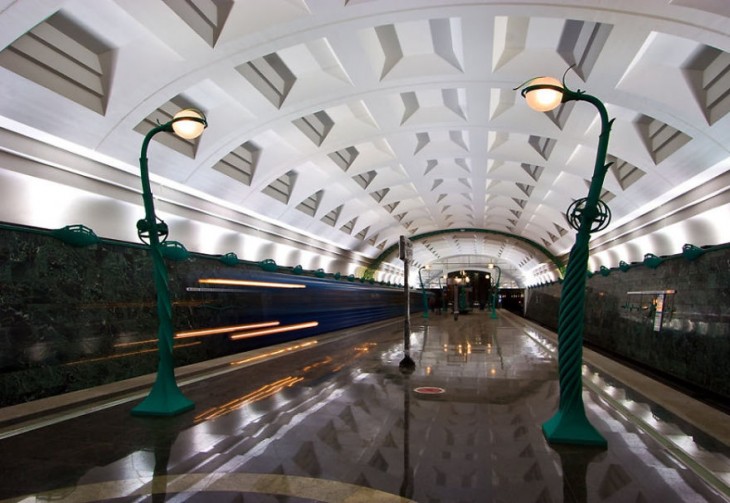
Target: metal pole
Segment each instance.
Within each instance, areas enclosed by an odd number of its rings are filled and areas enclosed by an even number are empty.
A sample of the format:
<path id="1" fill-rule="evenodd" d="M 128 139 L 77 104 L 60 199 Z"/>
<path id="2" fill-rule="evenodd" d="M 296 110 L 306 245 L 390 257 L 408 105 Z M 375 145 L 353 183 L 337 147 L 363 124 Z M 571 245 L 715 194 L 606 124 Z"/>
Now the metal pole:
<path id="1" fill-rule="evenodd" d="M 410 290 L 408 282 L 409 282 L 409 263 L 407 259 L 404 262 L 404 284 L 405 306 L 404 335 L 404 350 L 406 358 L 410 358 Z"/>
<path id="2" fill-rule="evenodd" d="M 410 354 L 410 298 L 409 275 L 409 270 L 411 258 L 411 252 L 409 248 L 410 243 L 401 235 L 401 240 L 403 248 L 402 252 L 402 259 L 404 263 L 404 284 L 405 306 L 404 335 L 404 357 L 399 364 L 400 372 L 412 373 L 415 369 L 415 363 Z"/>

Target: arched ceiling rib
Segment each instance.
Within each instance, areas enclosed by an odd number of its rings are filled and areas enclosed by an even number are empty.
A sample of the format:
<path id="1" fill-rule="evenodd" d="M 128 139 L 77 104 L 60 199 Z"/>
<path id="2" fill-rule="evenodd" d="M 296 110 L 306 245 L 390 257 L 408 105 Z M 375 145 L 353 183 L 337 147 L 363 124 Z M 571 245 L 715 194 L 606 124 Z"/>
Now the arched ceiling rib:
<path id="1" fill-rule="evenodd" d="M 593 168 L 599 124 L 593 107 L 575 102 L 543 115 L 529 110 L 513 87 L 536 75 L 560 75 L 572 64 L 567 83 L 602 98 L 615 121 L 608 151 L 612 164 L 602 197 L 611 207 L 615 221 L 604 235 L 676 197 L 677 186 L 687 191 L 728 170 L 730 135 L 730 6 L 692 0 L 668 3 L 664 0 L 556 2 L 271 0 L 221 1 L 99 1 L 89 2 L 24 0 L 10 4 L 0 15 L 0 112 L 3 128 L 41 132 L 135 167 L 142 134 L 183 107 L 193 106 L 206 112 L 210 126 L 199 140 L 190 142 L 158 134 L 151 169 L 156 176 L 227 206 L 239 208 L 375 259 L 400 237 L 464 228 L 493 231 L 472 247 L 459 236 L 431 238 L 420 262 L 457 255 L 492 256 L 505 244 L 511 261 L 527 280 L 543 261 L 525 260 L 513 235 L 535 243 L 553 257 L 566 254 L 574 239 L 563 213 L 573 200 L 585 196 Z M 681 250 L 645 250 L 672 254 Z"/>

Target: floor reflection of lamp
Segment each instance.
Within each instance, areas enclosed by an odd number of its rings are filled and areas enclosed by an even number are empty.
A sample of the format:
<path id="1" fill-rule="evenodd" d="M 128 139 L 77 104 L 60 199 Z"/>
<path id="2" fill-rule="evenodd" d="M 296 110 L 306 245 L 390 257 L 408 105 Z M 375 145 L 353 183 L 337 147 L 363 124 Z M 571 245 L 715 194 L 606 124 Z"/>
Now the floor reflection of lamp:
<path id="1" fill-rule="evenodd" d="M 571 250 L 561 293 L 558 326 L 558 354 L 560 393 L 559 409 L 555 415 L 543 425 L 543 431 L 549 442 L 606 446 L 606 441 L 587 419 L 582 398 L 582 353 L 586 282 L 590 234 L 608 227 L 610 220 L 610 209 L 600 199 L 603 182 L 608 168 L 606 161 L 608 141 L 613 120 L 609 120 L 605 106 L 600 100 L 581 91 L 572 91 L 562 82 L 550 77 L 540 77 L 527 82 L 521 93 L 530 107 L 538 111 L 547 112 L 568 101 L 587 101 L 598 109 L 601 121 L 601 129 L 593 174 L 587 198 L 574 201 L 568 209 L 566 216 L 571 226 L 577 230 L 576 240 Z"/>
<path id="2" fill-rule="evenodd" d="M 403 376 L 403 418 L 404 426 L 403 449 L 403 475 L 399 495 L 410 500 L 412 498 L 414 490 L 414 476 L 410 461 L 410 401 L 411 397 L 410 382 L 410 378 L 411 372 L 406 369 L 401 368 L 401 372 Z"/>
<path id="3" fill-rule="evenodd" d="M 157 126 L 147 133 L 143 141 L 140 158 L 140 172 L 142 184 L 145 218 L 137 222 L 138 234 L 141 240 L 148 244 L 153 261 L 154 276 L 157 295 L 157 311 L 159 320 L 158 337 L 158 368 L 155 382 L 148 396 L 131 410 L 133 415 L 171 416 L 193 409 L 194 403 L 184 396 L 178 387 L 174 376 L 172 310 L 168 284 L 168 276 L 160 244 L 167 239 L 168 227 L 162 220 L 158 220 L 155 214 L 153 198 L 150 185 L 147 154 L 148 145 L 154 135 L 160 132 L 172 132 L 186 139 L 194 139 L 201 135 L 207 124 L 204 114 L 196 110 L 188 109 L 179 112 L 168 122 Z"/>

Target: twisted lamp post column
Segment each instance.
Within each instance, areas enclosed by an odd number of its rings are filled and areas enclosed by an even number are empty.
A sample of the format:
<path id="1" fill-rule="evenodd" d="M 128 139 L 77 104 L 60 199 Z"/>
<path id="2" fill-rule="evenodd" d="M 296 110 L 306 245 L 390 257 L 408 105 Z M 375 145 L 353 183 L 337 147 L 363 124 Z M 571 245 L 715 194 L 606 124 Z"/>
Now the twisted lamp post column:
<path id="1" fill-rule="evenodd" d="M 587 419 L 582 398 L 582 356 L 585 303 L 585 289 L 589 251 L 590 233 L 606 228 L 610 221 L 610 211 L 607 205 L 600 200 L 600 195 L 607 170 L 611 163 L 606 164 L 607 145 L 613 120 L 609 120 L 605 106 L 600 100 L 581 91 L 573 91 L 555 78 L 543 77 L 528 82 L 521 92 L 531 107 L 538 111 L 550 111 L 562 103 L 573 101 L 587 101 L 598 109 L 601 121 L 601 129 L 593 174 L 587 198 L 577 200 L 572 203 L 566 214 L 569 223 L 577 232 L 576 239 L 570 253 L 560 299 L 558 326 L 558 357 L 560 392 L 559 408 L 555 415 L 541 426 L 548 442 L 559 443 L 606 446 L 606 441 Z"/>
<path id="2" fill-rule="evenodd" d="M 496 311 L 496 306 L 497 300 L 499 293 L 499 288 L 501 277 L 501 269 L 498 265 L 494 264 L 489 264 L 488 267 L 490 269 L 497 269 L 498 273 L 497 282 L 496 280 L 495 290 L 492 295 L 492 303 L 491 318 L 496 320 L 497 316 Z"/>
<path id="3" fill-rule="evenodd" d="M 157 311 L 159 320 L 158 335 L 158 368 L 155 382 L 148 396 L 131 410 L 133 415 L 157 416 L 173 416 L 194 408 L 194 403 L 183 395 L 177 385 L 174 375 L 172 309 L 169 291 L 167 270 L 162 253 L 161 243 L 167 239 L 168 227 L 162 220 L 158 220 L 155 214 L 153 198 L 149 178 L 147 150 L 152 137 L 159 132 L 172 132 L 186 139 L 192 139 L 198 137 L 207 125 L 206 119 L 201 112 L 190 109 L 179 111 L 171 121 L 157 126 L 147 133 L 143 141 L 140 158 L 140 171 L 145 212 L 145 218 L 137 222 L 138 235 L 143 242 L 148 244 L 153 262 L 154 279 L 157 296 Z"/>

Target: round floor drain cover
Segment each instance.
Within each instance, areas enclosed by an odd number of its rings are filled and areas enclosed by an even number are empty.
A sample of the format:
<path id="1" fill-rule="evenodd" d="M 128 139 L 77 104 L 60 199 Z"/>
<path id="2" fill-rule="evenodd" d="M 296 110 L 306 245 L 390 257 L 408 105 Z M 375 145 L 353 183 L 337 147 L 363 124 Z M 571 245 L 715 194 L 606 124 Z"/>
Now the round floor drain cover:
<path id="1" fill-rule="evenodd" d="M 422 394 L 440 394 L 445 392 L 445 388 L 435 387 L 419 387 L 414 389 L 414 392 Z"/>

